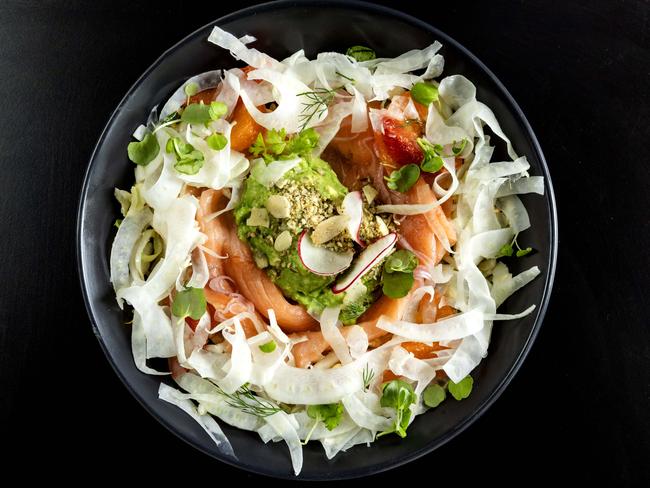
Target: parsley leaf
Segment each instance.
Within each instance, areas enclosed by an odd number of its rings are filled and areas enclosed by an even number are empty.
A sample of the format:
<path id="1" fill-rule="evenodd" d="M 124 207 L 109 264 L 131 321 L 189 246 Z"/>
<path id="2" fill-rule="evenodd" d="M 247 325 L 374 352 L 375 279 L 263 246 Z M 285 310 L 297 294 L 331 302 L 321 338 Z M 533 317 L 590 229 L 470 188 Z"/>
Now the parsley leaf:
<path id="1" fill-rule="evenodd" d="M 182 319 L 189 317 L 195 320 L 198 320 L 202 317 L 206 310 L 206 301 L 203 289 L 190 287 L 178 292 L 175 296 L 172 305 L 172 312 L 174 316 Z"/>
<path id="2" fill-rule="evenodd" d="M 341 420 L 343 412 L 343 406 L 341 402 L 333 404 L 315 405 L 311 405 L 307 407 L 307 413 L 309 417 L 323 422 L 327 429 L 331 431 L 338 426 Z"/>
<path id="3" fill-rule="evenodd" d="M 218 133 L 214 133 L 206 138 L 206 142 L 211 149 L 217 150 L 221 150 L 225 148 L 228 142 L 227 138 L 222 134 Z"/>
<path id="4" fill-rule="evenodd" d="M 437 384 L 430 384 L 423 392 L 423 401 L 429 408 L 434 408 L 444 401 L 446 397 L 446 393 L 444 388 Z"/>
<path id="5" fill-rule="evenodd" d="M 423 105 L 427 106 L 433 102 L 438 100 L 438 89 L 436 86 L 426 83 L 421 82 L 415 84 L 411 89 L 411 97 L 417 102 Z"/>
<path id="6" fill-rule="evenodd" d="M 267 163 L 281 158 L 296 157 L 294 156 L 308 157 L 319 142 L 319 135 L 313 128 L 303 130 L 299 133 L 287 138 L 286 130 L 269 130 L 264 137 L 260 132 L 255 141 L 249 148 L 249 152 L 256 156 L 263 157 Z"/>
<path id="7" fill-rule="evenodd" d="M 394 408 L 396 411 L 395 422 L 392 430 L 385 431 L 379 434 L 378 437 L 384 435 L 392 433 L 396 433 L 402 438 L 406 437 L 406 432 L 412 413 L 409 406 L 417 401 L 417 397 L 411 385 L 402 380 L 397 379 L 383 384 L 382 395 L 380 402 L 380 406 Z"/>
<path id="8" fill-rule="evenodd" d="M 273 339 L 268 342 L 258 346 L 261 351 L 265 353 L 269 353 L 273 352 L 276 348 L 276 343 Z"/>
<path id="9" fill-rule="evenodd" d="M 424 138 L 418 138 L 417 142 L 421 149 L 424 155 L 422 162 L 420 163 L 420 167 L 424 172 L 434 173 L 440 170 L 444 164 L 442 157 L 441 158 L 443 149 L 441 145 L 434 145 Z"/>
<path id="10" fill-rule="evenodd" d="M 290 138 L 285 148 L 284 153 L 287 154 L 293 154 L 306 156 L 317 146 L 319 139 L 319 135 L 314 128 L 310 128 L 304 130 Z"/>
<path id="11" fill-rule="evenodd" d="M 351 57 L 357 61 L 360 62 L 372 60 L 376 58 L 376 54 L 374 50 L 370 48 L 364 46 L 356 45 L 358 46 L 353 46 L 347 49 L 346 55 Z"/>
<path id="12" fill-rule="evenodd" d="M 473 383 L 473 378 L 469 375 L 464 378 L 458 383 L 454 383 L 454 382 L 450 380 L 447 387 L 449 392 L 455 399 L 459 401 L 468 397 L 472 391 Z"/>
<path id="13" fill-rule="evenodd" d="M 138 165 L 146 166 L 148 164 L 157 156 L 160 150 L 159 144 L 155 135 L 150 132 L 147 132 L 141 141 L 136 141 L 129 143 L 127 150 L 128 156 L 131 161 Z"/>
<path id="14" fill-rule="evenodd" d="M 414 164 L 408 164 L 399 169 L 392 172 L 389 177 L 384 177 L 387 181 L 387 187 L 392 190 L 404 193 L 408 191 L 417 181 L 420 175 L 420 168 Z"/>

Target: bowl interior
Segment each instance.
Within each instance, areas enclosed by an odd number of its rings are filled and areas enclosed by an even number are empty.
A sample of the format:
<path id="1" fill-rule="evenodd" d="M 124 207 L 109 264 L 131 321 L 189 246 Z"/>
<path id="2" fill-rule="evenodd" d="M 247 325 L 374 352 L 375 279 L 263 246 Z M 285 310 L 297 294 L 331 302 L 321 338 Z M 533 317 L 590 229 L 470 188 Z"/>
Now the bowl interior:
<path id="1" fill-rule="evenodd" d="M 142 374 L 134 367 L 130 347 L 130 329 L 123 326 L 123 316 L 115 301 L 109 281 L 108 255 L 114 234 L 113 223 L 118 216 L 118 208 L 112 197 L 114 187 L 130 188 L 133 176 L 133 167 L 126 157 L 126 147 L 135 128 L 146 119 L 151 107 L 160 104 L 187 78 L 199 72 L 237 65 L 229 54 L 207 42 L 207 36 L 215 23 L 238 36 L 250 34 L 257 38 L 257 48 L 281 59 L 302 48 L 310 57 L 321 51 L 344 51 L 347 47 L 358 44 L 371 46 L 382 56 L 396 56 L 410 49 L 423 47 L 436 40 L 442 42 L 446 65 L 444 75 L 462 73 L 477 85 L 479 99 L 491 107 L 519 154 L 526 155 L 531 165 L 531 174 L 549 176 L 535 138 L 518 108 L 496 79 L 477 60 L 454 41 L 434 28 L 402 14 L 371 5 L 324 2 L 301 5 L 293 2 L 262 6 L 232 14 L 195 32 L 165 53 L 136 83 L 115 111 L 98 143 L 88 171 L 80 205 L 78 243 L 82 286 L 95 332 L 116 372 L 146 409 L 171 430 L 207 454 L 255 472 L 284 477 L 293 477 L 286 445 L 262 444 L 258 435 L 222 425 L 240 459 L 225 459 L 197 424 L 179 409 L 156 399 L 160 378 Z M 514 374 L 536 334 L 546 307 L 555 265 L 556 236 L 555 211 L 550 182 L 547 178 L 546 196 L 524 196 L 523 200 L 530 214 L 532 226 L 522 237 L 522 241 L 539 251 L 528 259 L 510 263 L 514 273 L 537 264 L 543 275 L 505 302 L 501 309 L 504 313 L 521 311 L 531 304 L 538 305 L 535 313 L 521 320 L 496 323 L 489 354 L 474 373 L 475 382 L 473 394 L 463 402 L 447 402 L 415 420 L 405 441 L 393 436 L 382 437 L 370 447 L 358 446 L 328 461 L 320 445 L 312 442 L 305 447 L 302 478 L 325 479 L 360 476 L 398 465 L 434 449 L 458 433 L 488 407 Z"/>

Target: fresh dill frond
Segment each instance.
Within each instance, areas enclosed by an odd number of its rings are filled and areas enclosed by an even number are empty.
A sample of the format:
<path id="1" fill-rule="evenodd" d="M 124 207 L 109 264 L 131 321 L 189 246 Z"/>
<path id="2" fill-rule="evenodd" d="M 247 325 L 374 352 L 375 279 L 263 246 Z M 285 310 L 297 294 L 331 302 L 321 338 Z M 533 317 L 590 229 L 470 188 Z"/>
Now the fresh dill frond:
<path id="1" fill-rule="evenodd" d="M 372 381 L 374 379 L 375 373 L 374 369 L 369 368 L 369 364 L 366 364 L 363 371 L 363 381 L 364 389 L 368 389 L 369 388 Z"/>
<path id="2" fill-rule="evenodd" d="M 247 413 L 259 417 L 266 417 L 274 414 L 280 411 L 281 409 L 270 402 L 254 394 L 254 392 L 244 385 L 232 394 L 225 393 L 221 388 L 217 387 L 219 391 L 226 399 L 226 403 L 230 406 L 238 409 L 245 413 Z"/>
<path id="3" fill-rule="evenodd" d="M 317 88 L 312 91 L 300 93 L 297 96 L 305 97 L 306 101 L 302 102 L 303 109 L 299 116 L 299 120 L 301 124 L 301 131 L 305 129 L 310 122 L 314 117 L 319 118 L 324 114 L 328 107 L 335 97 L 335 91 L 322 88 Z"/>
<path id="4" fill-rule="evenodd" d="M 347 76 L 338 71 L 335 72 L 336 75 L 349 81 L 354 84 L 355 82 L 355 80 L 354 79 Z"/>

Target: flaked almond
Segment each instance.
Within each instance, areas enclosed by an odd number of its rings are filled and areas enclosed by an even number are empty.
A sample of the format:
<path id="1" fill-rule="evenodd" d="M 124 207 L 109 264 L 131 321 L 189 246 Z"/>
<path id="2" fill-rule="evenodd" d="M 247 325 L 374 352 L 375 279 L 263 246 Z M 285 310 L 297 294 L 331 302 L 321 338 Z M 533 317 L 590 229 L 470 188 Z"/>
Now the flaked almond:
<path id="1" fill-rule="evenodd" d="M 274 249 L 279 252 L 285 251 L 285 250 L 289 249 L 292 243 L 292 236 L 290 232 L 285 230 L 278 235 L 275 240 L 274 245 Z"/>
<path id="2" fill-rule="evenodd" d="M 346 229 L 349 218 L 345 215 L 337 215 L 324 220 L 317 225 L 311 236 L 312 242 L 317 245 L 320 245 L 329 241 L 338 235 Z"/>
<path id="3" fill-rule="evenodd" d="M 269 227 L 269 216 L 267 210 L 263 208 L 251 208 L 251 214 L 247 220 L 246 225 L 253 227 L 259 226 L 260 227 Z"/>
<path id="4" fill-rule="evenodd" d="M 266 208 L 270 214 L 274 217 L 279 219 L 284 218 L 288 218 L 290 215 L 291 205 L 289 201 L 285 196 L 279 195 L 271 195 L 267 200 L 265 204 Z"/>
<path id="5" fill-rule="evenodd" d="M 376 219 L 376 221 L 380 235 L 382 237 L 386 235 L 390 232 L 386 224 L 383 219 L 379 216 L 377 214 Z"/>
<path id="6" fill-rule="evenodd" d="M 371 204 L 378 194 L 378 192 L 375 188 L 370 185 L 365 185 L 362 189 L 363 192 L 365 197 L 368 204 Z"/>

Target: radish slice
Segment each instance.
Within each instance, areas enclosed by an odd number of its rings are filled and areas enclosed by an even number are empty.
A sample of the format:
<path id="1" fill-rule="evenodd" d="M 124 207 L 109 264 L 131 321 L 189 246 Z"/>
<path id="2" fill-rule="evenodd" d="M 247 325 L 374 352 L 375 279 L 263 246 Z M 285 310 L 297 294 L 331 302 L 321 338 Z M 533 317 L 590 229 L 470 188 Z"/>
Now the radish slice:
<path id="1" fill-rule="evenodd" d="M 393 249 L 397 240 L 397 233 L 391 233 L 378 239 L 367 247 L 359 256 L 351 270 L 334 285 L 332 289 L 333 293 L 337 294 L 346 291 L 362 277 L 376 264 L 390 253 Z"/>
<path id="2" fill-rule="evenodd" d="M 298 242 L 298 254 L 303 265 L 311 272 L 315 274 L 327 276 L 335 275 L 347 269 L 350 265 L 352 261 L 354 253 L 350 251 L 346 253 L 337 253 L 326 248 L 314 245 L 311 239 L 307 234 L 307 231 L 303 231 Z"/>
<path id="3" fill-rule="evenodd" d="M 365 243 L 360 237 L 360 231 L 363 215 L 363 199 L 360 191 L 355 191 L 347 194 L 344 198 L 342 204 L 344 214 L 348 216 L 349 219 L 347 225 L 348 232 L 354 241 L 364 247 L 365 247 Z"/>

